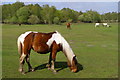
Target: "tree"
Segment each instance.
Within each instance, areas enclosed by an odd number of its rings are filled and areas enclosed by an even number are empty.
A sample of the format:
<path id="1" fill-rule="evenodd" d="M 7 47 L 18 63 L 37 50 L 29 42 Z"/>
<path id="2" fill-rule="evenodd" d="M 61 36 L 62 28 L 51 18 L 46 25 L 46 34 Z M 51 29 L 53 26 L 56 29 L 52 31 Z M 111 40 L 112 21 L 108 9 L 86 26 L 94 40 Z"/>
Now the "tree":
<path id="1" fill-rule="evenodd" d="M 72 22 L 77 22 L 77 21 L 79 14 L 78 12 L 68 8 L 63 8 L 61 11 L 62 19 L 61 20 L 62 22 L 66 22 L 70 19 L 72 19 Z"/>
<path id="2" fill-rule="evenodd" d="M 42 11 L 42 15 L 41 13 L 42 17 L 43 21 L 44 19 L 44 23 L 47 23 L 52 24 L 53 20 L 55 16 L 56 8 L 53 6 L 49 7 L 49 5 L 43 5 Z"/>
<path id="3" fill-rule="evenodd" d="M 100 22 L 101 21 L 100 16 L 100 14 L 98 12 L 90 10 L 91 11 L 88 11 L 84 13 L 78 17 L 78 20 L 85 22 Z"/>
<path id="4" fill-rule="evenodd" d="M 15 16 L 13 16 L 10 20 L 11 23 L 18 23 L 18 18 Z"/>
<path id="5" fill-rule="evenodd" d="M 6 4 L 2 5 L 2 19 L 3 23 L 5 19 L 5 21 L 10 21 L 9 20 L 10 19 L 14 16 L 15 16 L 17 10 L 25 5 L 23 4 L 25 3 L 19 2 L 15 2 L 17 3 L 10 4 Z M 7 20 L 7 19 L 8 19 L 8 20 Z"/>
<path id="6" fill-rule="evenodd" d="M 28 21 L 28 19 L 30 15 L 30 11 L 28 7 L 24 7 L 20 8 L 17 12 L 18 22 L 21 23 L 27 23 Z"/>
<path id="7" fill-rule="evenodd" d="M 111 12 L 107 13 L 106 13 L 102 15 L 101 16 L 103 22 L 116 22 L 118 19 L 118 13 L 114 12 L 111 13 Z"/>
<path id="8" fill-rule="evenodd" d="M 2 6 L 2 22 L 6 22 L 7 20 L 7 23 L 12 16 L 11 9 L 11 4 L 6 4 Z"/>
<path id="9" fill-rule="evenodd" d="M 54 17 L 53 21 L 55 25 L 56 24 L 60 24 L 60 19 L 58 17 Z"/>
<path id="10" fill-rule="evenodd" d="M 39 18 L 35 15 L 31 15 L 28 20 L 28 23 L 32 24 L 36 24 L 40 22 Z"/>
<path id="11" fill-rule="evenodd" d="M 17 10 L 24 6 L 25 6 L 23 2 L 16 2 L 11 5 L 11 10 L 12 16 L 15 16 Z"/>
<path id="12" fill-rule="evenodd" d="M 30 4 L 26 6 L 29 7 L 30 11 L 32 15 L 36 15 L 39 19 L 41 23 L 42 22 L 42 18 L 41 13 L 42 9 L 41 6 L 37 5 L 39 4 L 32 5 L 34 4 Z"/>

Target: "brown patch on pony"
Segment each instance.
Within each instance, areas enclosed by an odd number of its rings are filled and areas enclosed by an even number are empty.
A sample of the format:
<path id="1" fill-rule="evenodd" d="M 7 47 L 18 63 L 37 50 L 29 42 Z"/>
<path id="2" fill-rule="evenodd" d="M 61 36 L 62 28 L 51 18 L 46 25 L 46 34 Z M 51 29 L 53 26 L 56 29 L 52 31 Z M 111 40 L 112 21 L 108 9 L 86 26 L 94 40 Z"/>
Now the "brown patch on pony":
<path id="1" fill-rule="evenodd" d="M 52 53 L 52 58 L 55 59 L 56 55 L 56 53 L 62 50 L 62 48 L 61 44 L 57 44 L 54 40 L 51 46 L 51 50 L 53 54 Z"/>
<path id="2" fill-rule="evenodd" d="M 43 33 L 45 34 L 41 33 L 34 33 L 34 38 L 32 42 L 32 47 L 35 52 L 43 54 L 48 53 L 50 51 L 49 47 L 46 43 L 52 36 L 53 33 L 54 33 L 56 32 L 52 32 L 50 33 Z"/>

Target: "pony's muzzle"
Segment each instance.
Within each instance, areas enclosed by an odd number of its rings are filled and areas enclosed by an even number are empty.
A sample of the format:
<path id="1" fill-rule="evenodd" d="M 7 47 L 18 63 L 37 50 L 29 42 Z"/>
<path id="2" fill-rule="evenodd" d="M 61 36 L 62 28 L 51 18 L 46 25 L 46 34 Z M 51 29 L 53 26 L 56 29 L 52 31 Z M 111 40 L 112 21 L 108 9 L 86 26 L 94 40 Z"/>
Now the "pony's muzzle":
<path id="1" fill-rule="evenodd" d="M 72 69 L 71 72 L 75 72 L 73 73 L 77 72 L 77 69 Z"/>

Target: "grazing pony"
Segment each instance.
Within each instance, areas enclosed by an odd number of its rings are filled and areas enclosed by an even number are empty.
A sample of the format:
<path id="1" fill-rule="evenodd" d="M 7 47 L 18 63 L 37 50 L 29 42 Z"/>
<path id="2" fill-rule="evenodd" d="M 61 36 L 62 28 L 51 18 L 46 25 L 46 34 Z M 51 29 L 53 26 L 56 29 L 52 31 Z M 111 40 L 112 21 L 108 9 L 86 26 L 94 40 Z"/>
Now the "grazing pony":
<path id="1" fill-rule="evenodd" d="M 95 27 L 98 27 L 100 24 L 101 23 L 95 23 Z"/>
<path id="2" fill-rule="evenodd" d="M 63 52 L 67 58 L 68 60 L 68 65 L 71 71 L 73 72 L 77 72 L 78 69 L 77 64 L 78 64 L 77 61 L 76 57 L 67 41 L 64 39 L 60 33 L 56 31 L 55 32 L 45 33 L 37 32 L 28 31 L 28 32 L 23 33 L 25 34 L 21 34 L 18 38 L 17 45 L 18 43 L 18 51 L 20 54 L 20 62 L 19 71 L 24 74 L 25 74 L 24 69 L 23 71 L 23 66 L 25 61 L 25 59 L 28 65 L 28 71 L 34 71 L 34 70 L 31 65 L 29 61 L 30 53 L 31 49 L 32 49 L 36 52 L 41 54 L 45 54 L 50 52 L 49 61 L 47 65 L 45 66 L 49 67 L 47 68 L 53 71 L 54 72 L 56 72 L 55 68 L 54 70 L 54 65 L 56 57 L 57 52 L 59 51 L 63 51 Z"/>
<path id="3" fill-rule="evenodd" d="M 71 23 L 67 23 L 67 25 L 66 23 L 67 29 L 71 29 Z"/>
<path id="4" fill-rule="evenodd" d="M 106 23 L 101 24 L 104 26 L 102 27 L 109 27 L 111 26 Z"/>

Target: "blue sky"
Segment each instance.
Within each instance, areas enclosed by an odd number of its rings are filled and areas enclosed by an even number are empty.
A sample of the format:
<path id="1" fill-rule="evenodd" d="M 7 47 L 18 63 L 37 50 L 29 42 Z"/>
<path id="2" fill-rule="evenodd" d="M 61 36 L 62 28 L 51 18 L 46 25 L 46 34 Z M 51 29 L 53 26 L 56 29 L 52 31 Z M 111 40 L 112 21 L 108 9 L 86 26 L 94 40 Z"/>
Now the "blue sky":
<path id="1" fill-rule="evenodd" d="M 118 2 L 120 0 L 2 0 L 2 2 L 13 2 L 17 1 L 28 2 Z"/>
<path id="2" fill-rule="evenodd" d="M 61 9 L 65 7 L 65 8 L 69 8 L 75 10 L 76 11 L 80 11 L 84 12 L 91 9 L 100 13 L 101 14 L 109 12 L 118 12 L 118 2 L 111 2 L 113 1 L 109 2 L 105 1 L 106 2 L 93 2 L 95 1 L 91 2 L 35 2 L 29 1 L 31 2 L 25 2 L 26 6 L 28 4 L 36 4 L 37 3 L 41 6 L 47 4 L 51 6 L 55 6 L 56 8 L 60 10 Z M 3 2 L 3 4 L 13 3 L 17 1 L 15 0 L 16 1 L 8 2 Z"/>

